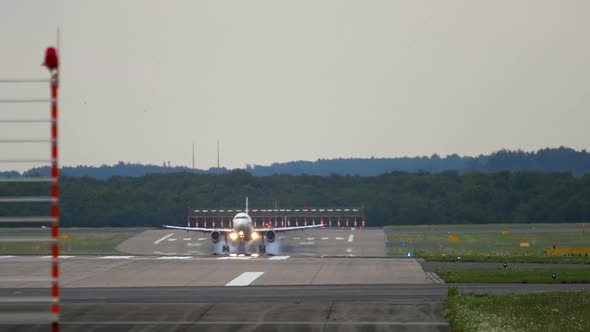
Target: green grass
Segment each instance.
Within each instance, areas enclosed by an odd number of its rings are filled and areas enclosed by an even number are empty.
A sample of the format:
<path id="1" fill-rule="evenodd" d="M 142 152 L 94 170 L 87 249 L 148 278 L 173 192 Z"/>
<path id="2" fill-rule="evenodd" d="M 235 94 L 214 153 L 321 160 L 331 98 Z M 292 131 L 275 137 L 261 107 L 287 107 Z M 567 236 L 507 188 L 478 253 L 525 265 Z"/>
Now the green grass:
<path id="1" fill-rule="evenodd" d="M 573 256 L 552 256 L 545 254 L 545 250 L 555 245 L 559 247 L 590 247 L 590 230 L 584 234 L 580 231 L 562 232 L 536 232 L 502 234 L 501 232 L 454 234 L 453 230 L 464 230 L 467 226 L 482 227 L 490 225 L 455 225 L 453 226 L 445 226 L 448 231 L 440 233 L 396 233 L 395 228 L 391 228 L 388 237 L 392 245 L 389 250 L 392 255 L 404 255 L 409 251 L 413 252 L 415 257 L 420 257 L 430 261 L 455 261 L 459 255 L 463 261 L 479 261 L 500 262 L 507 260 L 513 262 L 566 263 L 583 263 L 590 264 L 590 256 L 583 255 Z M 449 235 L 456 235 L 460 241 L 453 242 L 449 239 Z M 530 243 L 530 247 L 519 247 L 522 242 Z M 545 227 L 545 225 L 535 224 L 535 227 Z M 406 248 L 402 247 L 402 243 L 406 243 Z M 495 226 L 500 229 L 504 228 Z"/>
<path id="2" fill-rule="evenodd" d="M 390 226 L 386 226 L 383 228 L 395 231 L 396 230 L 414 230 L 437 229 L 446 229 L 451 230 L 456 229 L 471 230 L 504 229 L 548 228 L 581 228 L 583 223 L 542 223 L 544 224 L 536 223 L 534 224 L 475 224 L 453 225 L 408 225 Z M 590 229 L 590 222 L 586 222 L 586 226 Z"/>
<path id="3" fill-rule="evenodd" d="M 60 239 L 60 254 L 119 254 L 115 247 L 119 244 L 133 235 L 127 234 L 72 234 L 66 239 Z M 50 243 L 46 242 L 39 243 L 21 242 L 0 242 L 0 254 L 33 254 L 46 255 L 50 253 Z"/>
<path id="4" fill-rule="evenodd" d="M 483 295 L 460 294 L 455 290 L 449 288 L 449 295 L 446 300 L 444 312 L 450 322 L 452 331 L 531 331 L 535 332 L 544 331 L 588 331 L 590 326 L 590 292 L 555 292 L 535 294 Z"/>
<path id="5" fill-rule="evenodd" d="M 590 268 L 508 268 L 506 269 L 500 268 L 498 269 L 471 269 L 449 270 L 437 270 L 436 273 L 447 283 L 546 283 L 550 284 L 561 283 L 590 283 Z M 554 281 L 551 277 L 552 273 L 556 273 L 557 277 Z"/>

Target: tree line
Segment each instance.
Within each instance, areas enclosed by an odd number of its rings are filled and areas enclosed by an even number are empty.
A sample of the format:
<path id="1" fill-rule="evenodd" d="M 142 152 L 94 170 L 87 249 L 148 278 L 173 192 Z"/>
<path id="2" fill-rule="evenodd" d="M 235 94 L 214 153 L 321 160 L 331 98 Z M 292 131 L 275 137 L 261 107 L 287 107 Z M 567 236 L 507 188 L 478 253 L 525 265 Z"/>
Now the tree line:
<path id="1" fill-rule="evenodd" d="M 224 174 L 197 174 L 187 173 L 153 174 L 140 177 L 113 177 L 108 180 L 99 180 L 88 177 L 65 177 L 60 180 L 62 225 L 79 227 L 128 226 L 160 226 L 164 224 L 185 225 L 187 205 L 197 208 L 243 208 L 246 195 L 250 198 L 250 208 L 274 208 L 275 204 L 281 208 L 366 206 L 367 225 L 462 224 L 570 222 L 590 222 L 590 174 L 579 177 L 566 173 L 546 173 L 529 171 L 488 173 L 476 172 L 461 174 L 456 171 L 447 171 L 434 174 L 425 172 L 413 173 L 395 172 L 372 177 L 348 176 L 276 175 L 259 178 L 241 169 Z M 49 205 L 13 204 L 0 206 L 0 215 L 45 215 L 49 213 Z M 5 183 L 0 185 L 0 195 L 22 195 L 48 193 L 49 187 L 34 183 L 17 186 Z"/>
<path id="2" fill-rule="evenodd" d="M 268 176 L 278 174 L 298 175 L 302 174 L 328 176 L 332 174 L 368 176 L 375 176 L 395 171 L 440 173 L 449 170 L 455 170 L 462 174 L 473 172 L 493 173 L 503 171 L 514 172 L 524 170 L 534 170 L 547 173 L 554 172 L 568 172 L 576 176 L 581 176 L 590 172 L 590 154 L 584 150 L 579 151 L 564 147 L 548 148 L 532 152 L 501 150 L 488 155 L 481 155 L 473 157 L 454 154 L 443 157 L 434 154 L 430 156 L 389 158 L 354 158 L 320 159 L 316 161 L 295 161 L 266 165 L 245 165 L 245 170 L 256 176 Z M 193 169 L 183 166 L 167 167 L 155 165 L 146 165 L 120 162 L 114 165 L 90 166 L 66 166 L 62 168 L 62 175 L 77 177 L 88 176 L 100 179 L 107 179 L 114 176 L 128 176 L 139 177 L 147 174 L 187 172 L 197 174 L 223 174 L 230 171 L 225 168 L 211 168 L 207 170 Z M 50 167 L 40 167 L 24 172 L 24 176 L 37 175 L 50 175 Z M 12 172 L 0 172 L 0 177 L 20 176 L 22 173 Z"/>

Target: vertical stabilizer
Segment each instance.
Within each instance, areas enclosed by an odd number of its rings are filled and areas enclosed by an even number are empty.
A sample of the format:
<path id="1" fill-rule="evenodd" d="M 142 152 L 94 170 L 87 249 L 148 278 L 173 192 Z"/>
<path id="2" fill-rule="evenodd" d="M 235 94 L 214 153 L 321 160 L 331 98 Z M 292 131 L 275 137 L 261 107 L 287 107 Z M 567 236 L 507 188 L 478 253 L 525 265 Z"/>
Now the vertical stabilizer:
<path id="1" fill-rule="evenodd" d="M 248 197 L 246 197 L 246 205 L 245 212 L 248 213 L 249 212 L 248 205 Z"/>

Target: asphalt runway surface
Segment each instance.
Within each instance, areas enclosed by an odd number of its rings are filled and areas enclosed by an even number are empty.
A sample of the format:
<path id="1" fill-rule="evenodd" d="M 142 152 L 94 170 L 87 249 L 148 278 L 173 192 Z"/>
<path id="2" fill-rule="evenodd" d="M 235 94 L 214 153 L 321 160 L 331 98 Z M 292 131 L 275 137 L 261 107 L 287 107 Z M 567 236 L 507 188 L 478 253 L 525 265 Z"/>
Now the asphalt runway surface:
<path id="1" fill-rule="evenodd" d="M 277 240 L 271 244 L 266 241 L 267 253 L 277 255 L 302 256 L 333 256 L 382 257 L 387 256 L 386 240 L 384 230 L 372 228 L 358 229 L 334 229 L 315 229 L 277 233 Z M 190 232 L 164 229 L 166 230 L 148 230 L 123 242 L 117 247 L 119 251 L 135 255 L 201 255 L 208 256 L 214 253 L 221 253 L 222 240 L 216 244 L 211 243 L 209 235 L 198 232 Z M 249 253 L 257 253 L 258 241 L 247 248 Z M 237 252 L 235 245 L 232 252 Z"/>
<path id="2" fill-rule="evenodd" d="M 279 256 L 252 257 L 248 256 L 240 257 L 136 256 L 65 256 L 60 261 L 61 274 L 60 279 L 60 287 L 145 287 L 188 286 L 263 285 L 319 285 L 342 284 L 391 284 L 398 283 L 413 284 L 433 283 L 416 260 L 404 258 L 323 258 Z M 49 281 L 38 280 L 49 276 L 50 256 L 0 256 L 0 288 L 22 288 L 49 287 Z"/>
<path id="3" fill-rule="evenodd" d="M 415 285 L 400 284 L 396 285 L 343 285 L 321 286 L 255 286 L 239 288 L 217 287 L 101 288 L 75 288 L 63 289 L 61 297 L 61 322 L 63 331 L 267 331 L 449 331 L 448 323 L 441 313 L 448 286 L 439 284 Z M 0 330 L 13 331 L 46 331 L 49 308 L 49 304 L 35 303 L 0 303 Z M 588 290 L 588 285 L 467 284 L 457 286 L 463 292 L 490 293 L 516 293 L 546 291 Z M 0 300 L 14 296 L 43 298 L 49 295 L 48 289 L 22 289 L 16 290 L 0 289 Z M 29 324 L 18 324 L 24 317 Z"/>

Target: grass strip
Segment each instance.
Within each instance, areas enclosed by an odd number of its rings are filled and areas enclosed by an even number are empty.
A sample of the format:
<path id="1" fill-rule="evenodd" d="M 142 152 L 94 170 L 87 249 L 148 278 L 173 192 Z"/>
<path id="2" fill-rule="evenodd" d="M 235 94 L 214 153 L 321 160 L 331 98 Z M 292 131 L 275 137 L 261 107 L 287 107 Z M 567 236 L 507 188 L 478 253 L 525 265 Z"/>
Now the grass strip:
<path id="1" fill-rule="evenodd" d="M 437 270 L 436 273 L 447 283 L 542 283 L 546 284 L 567 283 L 590 283 L 590 268 L 513 268 L 486 269 L 467 269 L 445 270 Z M 552 273 L 556 273 L 556 279 L 552 278 Z"/>
<path id="2" fill-rule="evenodd" d="M 459 294 L 457 290 L 451 287 L 445 305 L 444 314 L 449 319 L 452 331 L 565 331 L 588 331 L 590 324 L 590 292 L 586 291 L 580 292 L 555 292 L 531 294 L 484 295 L 466 294 Z"/>

